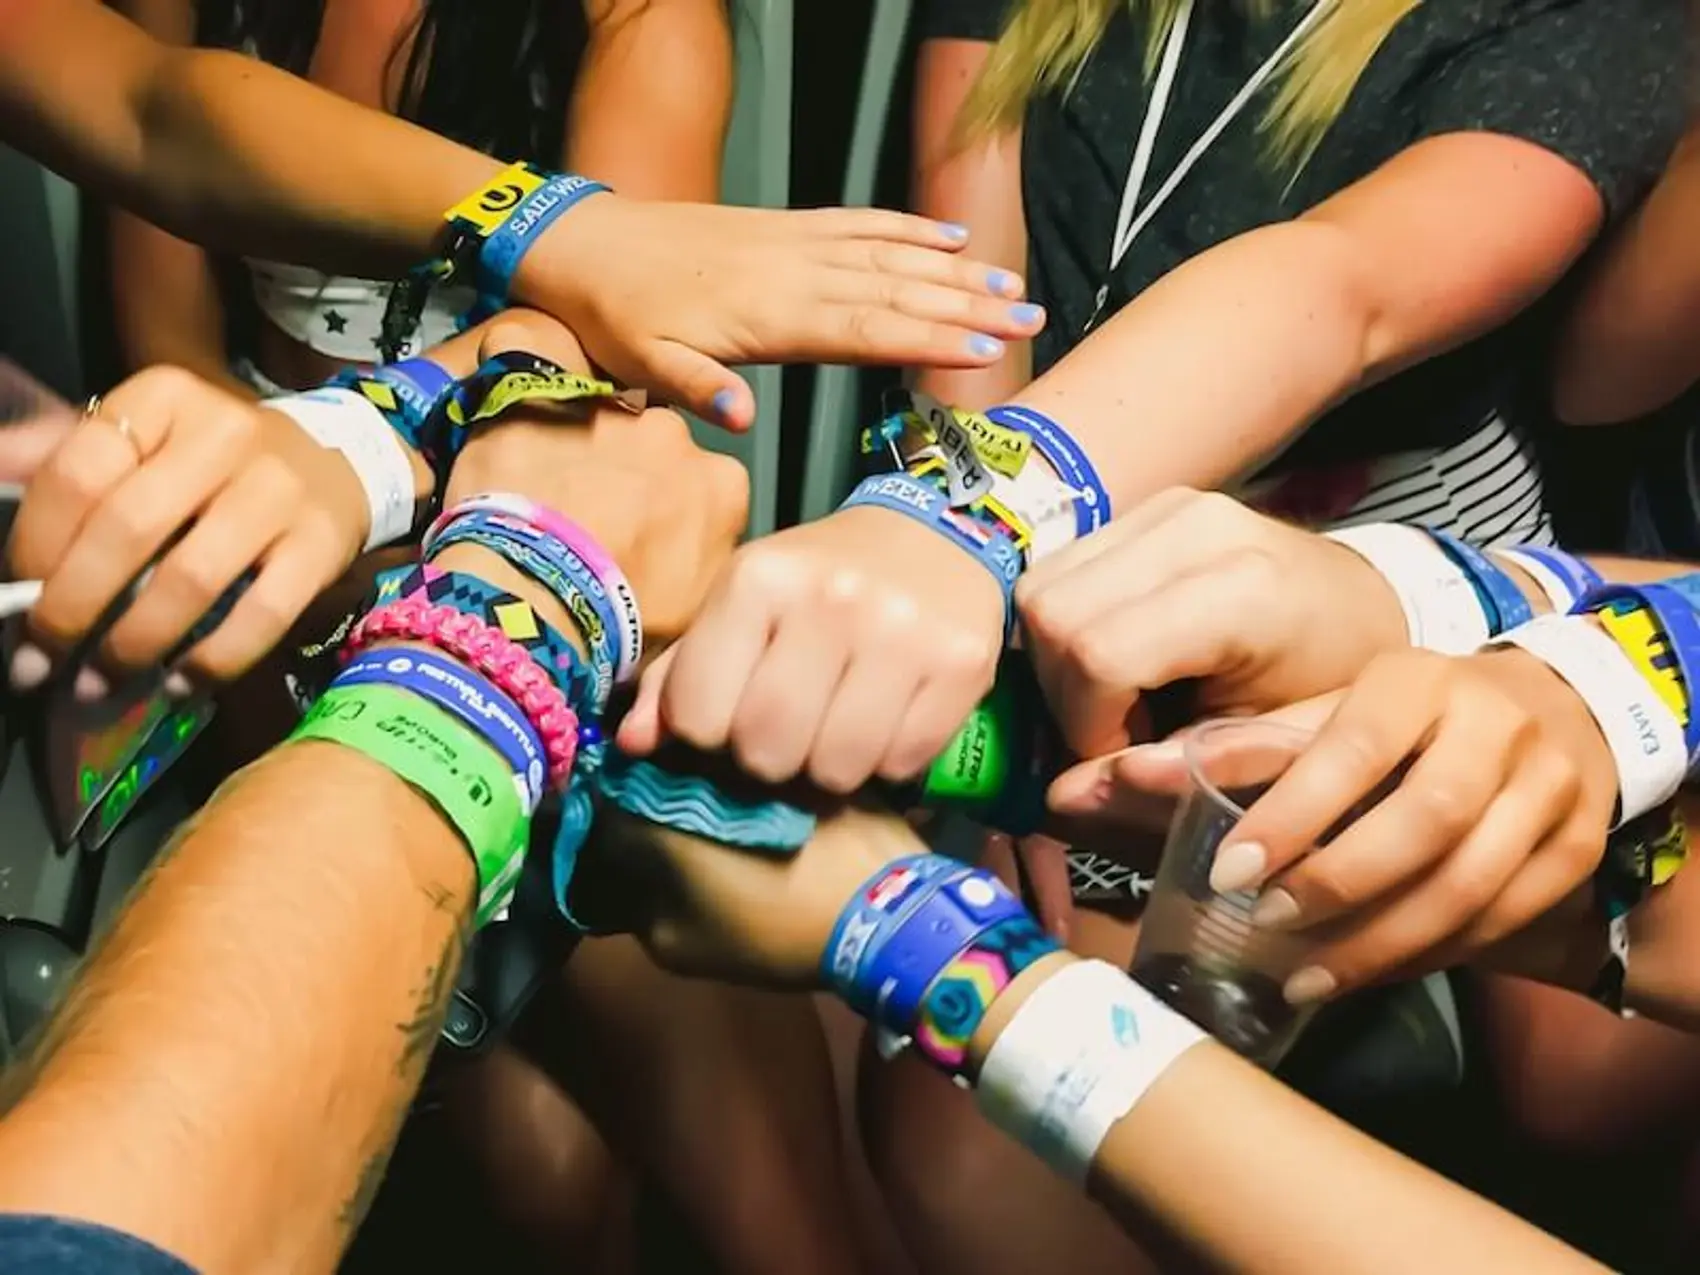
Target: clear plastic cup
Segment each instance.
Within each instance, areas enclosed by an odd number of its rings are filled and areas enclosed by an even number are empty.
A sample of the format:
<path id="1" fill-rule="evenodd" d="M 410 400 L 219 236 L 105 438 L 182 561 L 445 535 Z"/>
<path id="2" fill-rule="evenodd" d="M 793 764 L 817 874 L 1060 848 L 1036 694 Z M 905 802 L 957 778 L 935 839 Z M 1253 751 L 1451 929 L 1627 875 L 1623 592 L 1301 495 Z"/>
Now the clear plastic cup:
<path id="1" fill-rule="evenodd" d="M 1222 1043 L 1264 1067 L 1275 1067 L 1304 1028 L 1311 1010 L 1289 1005 L 1282 992 L 1288 977 L 1303 966 L 1314 943 L 1303 933 L 1257 928 L 1249 920 L 1258 892 L 1219 893 L 1210 887 L 1210 874 L 1222 843 L 1253 802 L 1277 780 L 1314 738 L 1313 732 L 1268 722 L 1226 719 L 1204 723 L 1183 737 L 1188 783 L 1171 825 L 1147 905 L 1130 972 L 1139 983 L 1207 1030 Z"/>

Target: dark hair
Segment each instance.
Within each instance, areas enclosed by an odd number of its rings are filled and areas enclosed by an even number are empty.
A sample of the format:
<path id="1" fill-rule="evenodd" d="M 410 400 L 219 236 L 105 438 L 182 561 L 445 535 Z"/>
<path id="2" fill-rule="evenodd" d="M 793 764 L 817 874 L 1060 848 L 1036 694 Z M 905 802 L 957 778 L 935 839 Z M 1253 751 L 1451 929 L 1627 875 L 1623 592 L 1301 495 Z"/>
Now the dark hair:
<path id="1" fill-rule="evenodd" d="M 581 0 L 424 0 L 413 30 L 388 54 L 391 62 L 407 50 L 396 114 L 435 132 L 505 160 L 526 159 L 554 169 L 561 163 L 566 112 L 589 33 Z M 197 0 L 197 44 L 246 51 L 296 75 L 305 75 L 320 33 L 325 0 Z"/>

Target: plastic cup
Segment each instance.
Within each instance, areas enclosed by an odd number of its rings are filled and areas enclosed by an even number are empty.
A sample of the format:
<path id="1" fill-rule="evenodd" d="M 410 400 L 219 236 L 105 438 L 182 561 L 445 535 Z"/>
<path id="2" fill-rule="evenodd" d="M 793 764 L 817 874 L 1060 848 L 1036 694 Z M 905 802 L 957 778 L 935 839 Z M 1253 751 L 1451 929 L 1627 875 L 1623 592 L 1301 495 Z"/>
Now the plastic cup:
<path id="1" fill-rule="evenodd" d="M 1268 722 L 1225 719 L 1199 725 L 1183 739 L 1188 783 L 1172 821 L 1147 906 L 1130 972 L 1137 981 L 1238 1053 L 1267 1068 L 1277 1065 L 1308 1022 L 1312 1009 L 1290 1006 L 1282 992 L 1288 977 L 1304 965 L 1315 943 L 1304 934 L 1255 927 L 1249 919 L 1258 891 L 1219 893 L 1210 886 L 1211 871 L 1222 843 L 1254 801 L 1276 781 L 1314 738 L 1313 732 Z"/>

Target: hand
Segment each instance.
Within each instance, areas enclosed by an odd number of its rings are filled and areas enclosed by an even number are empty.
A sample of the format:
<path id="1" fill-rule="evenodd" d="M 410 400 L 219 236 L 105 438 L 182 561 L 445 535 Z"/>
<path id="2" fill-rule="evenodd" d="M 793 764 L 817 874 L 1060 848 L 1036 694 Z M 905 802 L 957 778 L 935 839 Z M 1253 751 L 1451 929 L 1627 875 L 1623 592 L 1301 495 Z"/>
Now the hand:
<path id="1" fill-rule="evenodd" d="M 959 367 L 988 366 L 1002 357 L 1002 339 L 1027 339 L 1044 326 L 1043 310 L 1020 300 L 1024 286 L 1017 276 L 956 255 L 967 237 L 929 219 L 881 209 L 786 211 L 633 201 L 599 194 L 557 221 L 523 259 L 515 284 L 516 295 L 567 322 L 594 361 L 615 376 L 732 429 L 747 429 L 754 419 L 753 395 L 727 363 L 842 362 Z"/>
<path id="2" fill-rule="evenodd" d="M 748 517 L 748 477 L 741 464 L 695 445 L 684 419 L 668 409 L 653 409 L 637 414 L 615 407 L 598 407 L 587 414 L 521 407 L 475 433 L 457 460 L 447 488 L 446 503 L 482 491 L 517 491 L 566 514 L 590 530 L 620 565 L 638 596 L 648 641 L 674 640 L 699 608 L 710 584 L 731 555 Z M 478 359 L 517 348 L 546 357 L 573 371 L 587 366 L 574 338 L 555 321 L 534 313 L 510 312 L 484 326 Z"/>
<path id="3" fill-rule="evenodd" d="M 1616 768 L 1603 737 L 1583 701 L 1551 669 L 1521 650 L 1509 649 L 1462 658 L 1410 650 L 1376 659 L 1349 689 L 1271 717 L 1321 724 L 1315 741 L 1249 810 L 1220 849 L 1211 883 L 1222 889 L 1263 888 L 1253 919 L 1262 925 L 1306 931 L 1318 943 L 1308 966 L 1288 982 L 1289 1000 L 1320 1000 L 1382 978 L 1444 968 L 1473 958 L 1561 904 L 1592 875 L 1601 857 L 1617 794 Z M 1123 753 L 1124 774 L 1145 788 L 1185 783 L 1177 744 L 1159 744 Z"/>
<path id="4" fill-rule="evenodd" d="M 598 817 L 580 872 L 612 872 L 639 888 L 630 892 L 639 912 L 632 919 L 633 932 L 657 963 L 676 973 L 778 988 L 818 988 L 822 956 L 840 913 L 859 886 L 888 862 L 927 850 L 917 834 L 898 816 L 850 808 L 822 820 L 811 842 L 791 858 L 734 850 L 608 809 Z"/>
<path id="5" fill-rule="evenodd" d="M 851 793 L 876 774 L 893 781 L 914 777 L 937 755 L 992 684 L 1002 643 L 1004 601 L 994 577 L 965 551 L 905 516 L 877 508 L 853 508 L 741 547 L 680 642 L 644 675 L 636 703 L 617 736 L 622 748 L 635 755 L 648 754 L 668 735 L 709 753 L 728 748 L 745 772 L 765 782 L 780 783 L 802 773 L 829 792 Z"/>
<path id="6" fill-rule="evenodd" d="M 1392 588 L 1357 554 L 1327 539 L 1259 515 L 1225 495 L 1177 489 L 1158 494 L 1066 550 L 1037 564 L 1017 585 L 1016 602 L 1040 680 L 1066 740 L 1079 757 L 1097 758 L 1135 742 L 1134 712 L 1143 694 L 1185 679 L 1199 679 L 1202 706 L 1215 711 L 1262 711 L 1343 686 L 1378 653 L 1408 646 L 1403 614 Z"/>
<path id="7" fill-rule="evenodd" d="M 12 533 L 9 554 L 16 575 L 45 580 L 42 596 L 28 618 L 31 641 L 19 650 L 11 670 L 14 686 L 35 686 L 47 676 L 53 659 L 81 641 L 177 532 L 184 535 L 163 557 L 101 644 L 100 663 L 112 670 L 145 669 L 168 656 L 230 586 L 251 569 L 256 577 L 217 628 L 186 653 L 180 667 L 199 678 L 221 681 L 238 676 L 271 649 L 310 601 L 348 568 L 367 535 L 369 514 L 357 476 L 340 455 L 320 446 L 285 416 L 256 409 L 178 369 L 155 368 L 132 377 L 107 396 L 98 413 L 73 428 L 31 481 Z M 96 700 L 106 694 L 106 679 L 89 667 L 79 677 L 78 696 Z"/>

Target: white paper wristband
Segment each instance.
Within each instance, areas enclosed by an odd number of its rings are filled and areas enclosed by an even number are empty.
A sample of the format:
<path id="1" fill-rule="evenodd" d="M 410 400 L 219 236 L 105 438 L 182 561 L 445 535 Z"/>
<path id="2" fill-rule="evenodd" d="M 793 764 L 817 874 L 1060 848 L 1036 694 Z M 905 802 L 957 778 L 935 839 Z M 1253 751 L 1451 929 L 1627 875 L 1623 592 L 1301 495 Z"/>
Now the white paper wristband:
<path id="1" fill-rule="evenodd" d="M 1083 1183 L 1104 1139 L 1175 1059 L 1207 1036 L 1203 1030 L 1163 1004 L 1119 969 L 1099 960 L 1066 966 L 1037 988 L 999 1035 L 988 1054 L 976 1083 L 978 1105 L 989 1120 L 1073 1183 Z"/>
<path id="2" fill-rule="evenodd" d="M 1355 551 L 1382 575 L 1397 595 L 1405 615 L 1411 646 L 1446 654 L 1469 654 L 1490 637 L 1489 619 L 1467 573 L 1422 529 L 1398 524 L 1374 523 L 1331 530 L 1325 536 Z"/>
<path id="3" fill-rule="evenodd" d="M 1546 615 L 1504 633 L 1494 645 L 1515 645 L 1545 663 L 1577 693 L 1598 723 L 1614 759 L 1619 780 L 1620 808 L 1617 826 L 1659 806 L 1676 793 L 1685 779 L 1687 764 L 1683 727 L 1615 641 L 1584 616 Z"/>
<path id="4" fill-rule="evenodd" d="M 262 406 L 290 417 L 300 428 L 322 446 L 340 453 L 348 462 L 365 492 L 370 514 L 370 525 L 364 549 L 368 550 L 399 540 L 411 531 L 414 519 L 413 475 L 406 448 L 375 405 L 353 389 L 323 388 L 263 401 Z"/>
<path id="5" fill-rule="evenodd" d="M 1568 612 L 1579 599 L 1560 576 L 1540 560 L 1514 549 L 1495 549 L 1488 556 L 1505 560 L 1530 577 L 1545 596 L 1553 612 L 1562 615 Z"/>
<path id="6" fill-rule="evenodd" d="M 1031 538 L 1026 555 L 1028 567 L 1074 543 L 1078 533 L 1076 506 L 1082 494 L 1068 485 L 1040 455 L 1030 454 L 1016 477 L 995 474 L 993 496 L 1029 529 Z"/>

